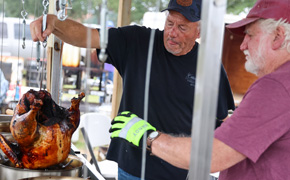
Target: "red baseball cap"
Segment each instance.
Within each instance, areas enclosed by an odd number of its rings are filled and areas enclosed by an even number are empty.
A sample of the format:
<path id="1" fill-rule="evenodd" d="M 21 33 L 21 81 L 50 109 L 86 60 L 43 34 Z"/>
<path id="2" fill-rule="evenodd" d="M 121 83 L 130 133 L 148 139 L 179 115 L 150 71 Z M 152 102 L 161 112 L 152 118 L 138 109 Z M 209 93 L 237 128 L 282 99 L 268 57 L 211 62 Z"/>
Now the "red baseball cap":
<path id="1" fill-rule="evenodd" d="M 232 33 L 240 35 L 244 35 L 245 26 L 259 19 L 269 19 L 271 18 L 275 20 L 284 19 L 289 23 L 290 21 L 290 0 L 258 0 L 250 11 L 248 15 L 243 19 L 237 22 L 230 24 L 226 26 L 228 30 L 230 30 Z"/>

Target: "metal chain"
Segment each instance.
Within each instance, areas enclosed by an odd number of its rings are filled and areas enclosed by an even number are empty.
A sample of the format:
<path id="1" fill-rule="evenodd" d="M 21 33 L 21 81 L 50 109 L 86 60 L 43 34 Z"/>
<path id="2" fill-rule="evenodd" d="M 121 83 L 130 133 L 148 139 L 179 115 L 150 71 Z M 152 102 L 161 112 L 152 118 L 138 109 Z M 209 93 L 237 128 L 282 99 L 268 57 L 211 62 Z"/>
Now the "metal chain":
<path id="1" fill-rule="evenodd" d="M 23 10 L 21 11 L 21 15 L 23 18 L 23 27 L 22 31 L 23 29 L 22 33 L 22 37 L 23 41 L 22 48 L 25 49 L 26 45 L 25 47 L 25 42 L 26 36 L 25 38 L 26 32 L 25 30 L 26 26 L 26 17 L 28 14 L 26 10 L 25 9 L 25 0 L 22 0 Z"/>

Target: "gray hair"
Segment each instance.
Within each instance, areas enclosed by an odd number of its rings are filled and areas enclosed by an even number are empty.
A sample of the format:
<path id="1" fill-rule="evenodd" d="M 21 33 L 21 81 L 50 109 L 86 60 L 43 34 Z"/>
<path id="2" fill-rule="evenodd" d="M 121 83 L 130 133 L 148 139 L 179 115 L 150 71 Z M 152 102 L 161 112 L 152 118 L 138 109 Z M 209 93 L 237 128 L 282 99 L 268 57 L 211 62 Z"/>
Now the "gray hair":
<path id="1" fill-rule="evenodd" d="M 198 22 L 197 20 L 198 24 L 198 25 L 197 29 L 200 33 L 201 21 L 200 19 Z M 169 10 L 163 11 L 165 12 L 166 20 L 169 14 Z"/>
<path id="2" fill-rule="evenodd" d="M 287 21 L 282 19 L 282 18 L 278 20 L 279 21 L 272 19 L 261 19 L 256 22 L 258 22 L 260 26 L 263 31 L 264 32 L 268 34 L 272 33 L 280 26 L 284 27 L 285 31 L 285 39 L 281 47 L 281 49 L 286 48 L 286 49 L 290 54 L 290 24 L 286 22 Z"/>

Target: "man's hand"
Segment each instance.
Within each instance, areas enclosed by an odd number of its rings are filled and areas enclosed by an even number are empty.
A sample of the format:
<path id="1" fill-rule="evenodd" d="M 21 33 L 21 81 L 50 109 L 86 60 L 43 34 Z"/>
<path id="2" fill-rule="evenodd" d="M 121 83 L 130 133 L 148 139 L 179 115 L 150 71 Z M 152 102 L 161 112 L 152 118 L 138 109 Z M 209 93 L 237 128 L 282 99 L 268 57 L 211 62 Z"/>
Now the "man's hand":
<path id="1" fill-rule="evenodd" d="M 42 26 L 43 16 L 42 16 L 30 23 L 30 30 L 33 42 L 34 41 L 39 41 L 43 42 L 54 30 L 54 28 L 56 17 L 55 15 L 48 14 L 47 17 L 47 22 L 46 26 L 47 26 L 44 32 L 42 32 Z"/>
<path id="2" fill-rule="evenodd" d="M 122 138 L 126 140 L 136 146 L 139 146 L 139 143 L 141 139 L 145 132 L 149 130 L 154 131 L 157 129 L 147 122 L 141 119 L 134 114 L 128 111 L 125 111 L 116 116 L 112 122 L 112 126 L 109 131 L 111 133 L 111 138 L 115 138 L 117 137 Z"/>

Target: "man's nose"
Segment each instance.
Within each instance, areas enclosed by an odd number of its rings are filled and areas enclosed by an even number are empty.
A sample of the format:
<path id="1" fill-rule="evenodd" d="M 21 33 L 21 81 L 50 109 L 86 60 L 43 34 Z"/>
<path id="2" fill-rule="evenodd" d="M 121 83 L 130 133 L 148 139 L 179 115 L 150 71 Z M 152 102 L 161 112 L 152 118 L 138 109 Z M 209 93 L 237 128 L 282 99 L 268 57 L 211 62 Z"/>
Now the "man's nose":
<path id="1" fill-rule="evenodd" d="M 172 37 L 176 37 L 177 35 L 176 28 L 174 27 L 172 27 L 169 33 L 169 36 Z"/>
<path id="2" fill-rule="evenodd" d="M 247 44 L 248 40 L 247 36 L 245 34 L 245 36 L 242 43 L 241 42 L 240 49 L 242 51 L 249 49 L 248 48 Z"/>

